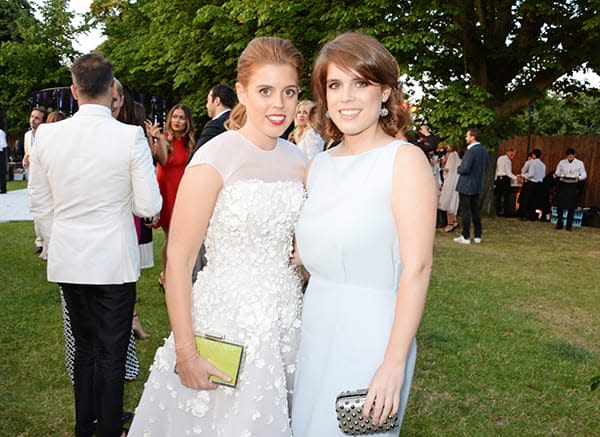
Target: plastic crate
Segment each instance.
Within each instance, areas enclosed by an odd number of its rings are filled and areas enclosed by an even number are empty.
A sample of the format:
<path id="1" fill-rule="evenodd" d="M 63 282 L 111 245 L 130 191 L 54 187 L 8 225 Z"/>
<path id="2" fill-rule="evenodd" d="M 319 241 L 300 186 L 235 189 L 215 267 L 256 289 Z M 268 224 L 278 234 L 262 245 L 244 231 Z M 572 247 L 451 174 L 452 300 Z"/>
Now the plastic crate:
<path id="1" fill-rule="evenodd" d="M 581 227 L 582 223 L 583 215 L 583 210 L 575 210 L 574 214 L 572 226 L 575 227 Z M 551 218 L 550 220 L 552 224 L 556 224 L 558 220 L 558 214 L 556 206 L 551 206 Z M 566 224 L 568 210 L 567 212 L 566 208 L 563 212 L 563 224 Z"/>

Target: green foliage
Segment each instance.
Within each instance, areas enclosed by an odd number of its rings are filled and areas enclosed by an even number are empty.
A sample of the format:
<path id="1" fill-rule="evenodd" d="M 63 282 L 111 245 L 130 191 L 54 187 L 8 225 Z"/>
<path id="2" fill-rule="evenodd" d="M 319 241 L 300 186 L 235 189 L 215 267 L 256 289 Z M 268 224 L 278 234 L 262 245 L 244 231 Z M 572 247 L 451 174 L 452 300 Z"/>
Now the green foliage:
<path id="1" fill-rule="evenodd" d="M 421 116 L 448 139 L 461 139 L 466 125 L 477 125 L 483 129 L 489 144 L 494 145 L 513 133 L 510 118 L 540 96 L 562 75 L 574 71 L 586 63 L 591 69 L 600 66 L 600 30 L 597 14 L 599 0 L 580 0 L 558 3 L 551 0 L 498 2 L 492 0 L 473 2 L 414 0 L 387 1 L 369 0 L 325 2 L 297 1 L 293 2 L 236 0 L 225 1 L 195 0 L 172 3 L 161 0 L 94 0 L 90 20 L 104 25 L 108 39 L 100 50 L 113 61 L 119 76 L 136 89 L 158 94 L 190 104 L 197 116 L 204 111 L 202 103 L 211 86 L 220 81 L 233 85 L 237 57 L 248 41 L 257 35 L 277 35 L 291 40 L 303 53 L 309 67 L 322 44 L 342 31 L 354 30 L 373 35 L 385 44 L 399 62 L 401 71 L 423 86 L 426 97 L 419 105 Z M 308 90 L 309 74 L 302 79 L 304 89 Z"/>
<path id="2" fill-rule="evenodd" d="M 562 95 L 555 92 L 548 92 L 533 104 L 533 114 L 532 135 L 600 135 L 600 113 L 597 109 L 600 105 L 600 95 L 598 91 L 591 90 L 589 91 L 577 91 L 570 94 Z M 529 115 L 526 109 L 512 119 L 514 130 L 524 134 L 528 132 Z"/>
<path id="3" fill-rule="evenodd" d="M 15 25 L 16 21 L 22 16 L 32 16 L 32 8 L 27 0 L 0 0 L 0 42 L 8 41 L 19 40 L 20 36 Z"/>
<path id="4" fill-rule="evenodd" d="M 436 134 L 439 139 L 457 146 L 463 144 L 465 132 L 469 127 L 482 126 L 492 126 L 495 120 L 493 112 L 486 104 L 491 97 L 486 91 L 476 86 L 470 86 L 461 82 L 454 82 L 438 92 L 436 96 L 430 95 L 425 96 L 421 102 L 421 107 L 418 117 L 423 117 L 423 122 L 427 121 L 431 125 L 436 127 Z M 493 146 L 499 144 L 501 138 L 488 131 L 482 139 L 482 144 Z"/>
<path id="5" fill-rule="evenodd" d="M 70 85 L 70 75 L 67 66 L 77 54 L 72 46 L 71 37 L 76 31 L 71 22 L 73 14 L 67 10 L 67 0 L 47 0 L 40 8 L 41 20 L 36 19 L 29 8 L 23 7 L 12 10 L 14 21 L 9 25 L 12 30 L 11 38 L 0 43 L 0 106 L 8 113 L 9 127 L 11 131 L 26 129 L 29 113 L 28 99 L 34 91 L 49 87 Z M 2 2 L 0 6 L 0 12 L 4 12 L 4 8 L 10 9 L 9 2 Z M 16 2 L 22 6 L 28 2 Z M 4 23 L 0 20 L 0 27 Z"/>

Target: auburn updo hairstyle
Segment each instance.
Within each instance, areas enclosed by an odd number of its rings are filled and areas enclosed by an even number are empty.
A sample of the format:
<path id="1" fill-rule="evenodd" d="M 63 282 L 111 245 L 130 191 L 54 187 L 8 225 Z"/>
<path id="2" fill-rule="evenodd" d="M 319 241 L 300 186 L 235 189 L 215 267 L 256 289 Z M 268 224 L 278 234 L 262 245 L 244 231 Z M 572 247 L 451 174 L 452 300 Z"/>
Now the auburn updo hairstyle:
<path id="1" fill-rule="evenodd" d="M 290 65 L 297 71 L 298 79 L 301 75 L 304 63 L 302 55 L 290 41 L 275 37 L 259 37 L 250 41 L 239 57 L 237 65 L 237 81 L 246 87 L 257 66 L 268 65 Z M 244 105 L 238 103 L 234 108 L 226 125 L 228 129 L 236 130 L 242 127 L 246 121 L 246 110 Z"/>
<path id="2" fill-rule="evenodd" d="M 383 104 L 389 111 L 388 115 L 379 119 L 379 124 L 388 135 L 393 136 L 399 131 L 404 131 L 410 120 L 410 113 L 408 107 L 404 102 L 401 88 L 398 81 L 399 77 L 399 70 L 397 62 L 391 54 L 381 43 L 371 36 L 354 32 L 345 32 L 323 46 L 314 64 L 311 81 L 312 93 L 315 103 L 315 114 L 314 119 L 315 127 L 327 143 L 329 140 L 337 141 L 342 139 L 343 134 L 331 120 L 326 117 L 327 105 L 327 71 L 330 64 L 334 64 L 342 70 L 357 75 L 362 79 L 373 85 L 389 86 L 391 90 L 390 98 Z"/>

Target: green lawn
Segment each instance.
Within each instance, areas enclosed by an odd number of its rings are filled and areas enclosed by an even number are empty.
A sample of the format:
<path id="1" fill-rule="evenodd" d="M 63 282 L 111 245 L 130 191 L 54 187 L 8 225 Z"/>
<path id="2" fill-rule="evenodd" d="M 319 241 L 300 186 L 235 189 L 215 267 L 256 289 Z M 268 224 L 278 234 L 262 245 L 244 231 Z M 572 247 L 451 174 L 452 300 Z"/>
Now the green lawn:
<path id="1" fill-rule="evenodd" d="M 580 228 L 571 233 L 553 230 L 551 224 L 489 218 L 484 220 L 484 244 L 464 246 L 452 242 L 452 235 L 439 233 L 436 240 L 434 269 L 426 311 L 418 337 L 419 349 L 416 374 L 401 436 L 600 436 L 600 392 L 590 392 L 589 379 L 600 372 L 600 272 L 600 228 Z M 70 383 L 65 371 L 61 312 L 57 286 L 45 282 L 45 264 L 34 254 L 32 222 L 0 223 L 0 322 L 2 355 L 0 365 L 0 436 L 73 436 L 73 401 Z M 155 349 L 169 332 L 163 296 L 157 286 L 158 268 L 143 271 L 138 287 L 138 313 L 151 339 L 138 342 L 138 352 L 144 370 L 137 381 L 126 383 L 126 409 L 133 410 L 141 393 Z M 156 261 L 162 242 L 162 232 L 155 232 Z"/>

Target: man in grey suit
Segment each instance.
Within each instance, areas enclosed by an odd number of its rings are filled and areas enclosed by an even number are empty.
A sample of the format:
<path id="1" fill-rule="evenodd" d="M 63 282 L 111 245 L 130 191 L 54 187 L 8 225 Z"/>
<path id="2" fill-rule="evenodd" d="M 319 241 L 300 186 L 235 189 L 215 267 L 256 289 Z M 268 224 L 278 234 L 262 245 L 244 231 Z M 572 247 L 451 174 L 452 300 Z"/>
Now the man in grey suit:
<path id="1" fill-rule="evenodd" d="M 488 163 L 488 156 L 487 152 L 480 143 L 481 132 L 475 128 L 468 128 L 465 138 L 468 147 L 462 161 L 458 168 L 459 177 L 456 188 L 459 193 L 460 212 L 462 225 L 462 234 L 453 241 L 462 244 L 470 244 L 470 230 L 471 220 L 473 221 L 474 231 L 474 243 L 481 243 L 482 239 L 482 228 L 480 210 L 480 196 L 483 191 L 485 175 Z"/>
<path id="2" fill-rule="evenodd" d="M 162 202 L 152 163 L 150 151 L 142 127 L 123 124 L 111 116 L 111 102 L 116 93 L 112 65 L 99 54 L 87 54 L 77 59 L 71 68 L 73 83 L 71 90 L 80 107 L 74 116 L 61 122 L 41 125 L 36 134 L 36 143 L 31 152 L 29 189 L 31 214 L 38 221 L 42 237 L 48 244 L 47 280 L 61 284 L 70 317 L 75 346 L 74 383 L 76 426 L 76 437 L 117 437 L 122 435 L 122 423 L 125 363 L 136 293 L 136 285 L 140 272 L 139 250 L 132 213 L 142 217 L 151 217 L 160 211 Z"/>

